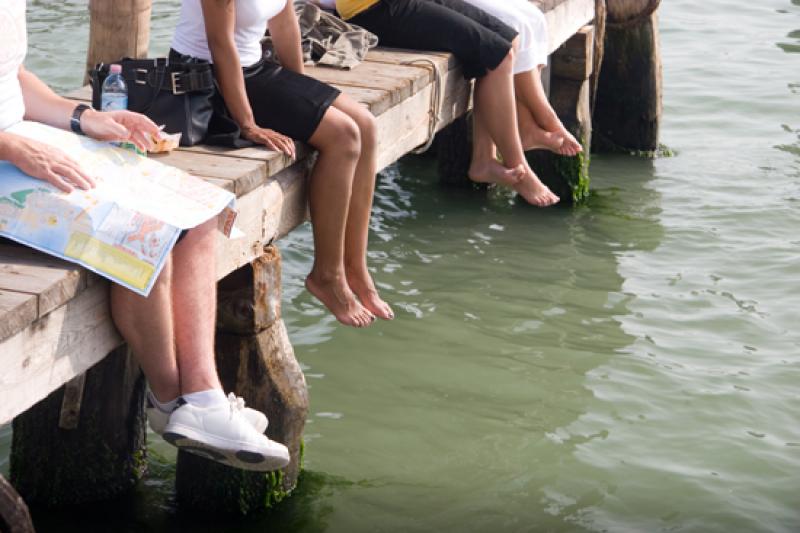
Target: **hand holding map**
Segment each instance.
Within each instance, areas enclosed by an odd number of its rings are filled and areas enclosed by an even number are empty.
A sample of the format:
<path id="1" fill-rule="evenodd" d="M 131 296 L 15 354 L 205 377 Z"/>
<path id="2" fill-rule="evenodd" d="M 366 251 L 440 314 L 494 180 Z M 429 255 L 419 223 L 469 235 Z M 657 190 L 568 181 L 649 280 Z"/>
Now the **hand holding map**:
<path id="1" fill-rule="evenodd" d="M 0 235 L 83 266 L 142 295 L 148 295 L 181 231 L 195 227 L 221 213 L 225 219 L 223 225 L 229 235 L 235 218 L 233 194 L 177 169 L 137 155 L 133 152 L 37 123 L 21 122 L 6 131 L 56 148 L 70 157 L 96 185 L 88 190 L 74 189 L 68 193 L 59 190 L 55 185 L 32 177 L 9 162 L 0 161 Z M 66 168 L 62 161 L 57 172 Z"/>

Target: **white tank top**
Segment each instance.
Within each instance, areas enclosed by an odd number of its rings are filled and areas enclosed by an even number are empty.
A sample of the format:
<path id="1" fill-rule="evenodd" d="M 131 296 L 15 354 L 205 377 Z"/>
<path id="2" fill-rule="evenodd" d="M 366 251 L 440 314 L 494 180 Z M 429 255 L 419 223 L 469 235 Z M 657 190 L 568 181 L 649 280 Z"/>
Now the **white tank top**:
<path id="1" fill-rule="evenodd" d="M 18 78 L 19 69 L 25 58 L 27 46 L 26 19 L 26 0 L 0 0 L 0 131 L 4 130 L 22 120 L 25 113 L 25 106 Z"/>
<path id="2" fill-rule="evenodd" d="M 260 60 L 262 56 L 262 50 L 260 40 L 267 28 L 267 22 L 281 11 L 286 6 L 286 0 L 234 0 L 236 16 L 234 32 L 234 38 L 242 66 L 251 66 Z M 171 47 L 179 53 L 211 61 L 212 57 L 208 47 L 204 21 L 200 0 L 182 0 L 180 15 Z"/>

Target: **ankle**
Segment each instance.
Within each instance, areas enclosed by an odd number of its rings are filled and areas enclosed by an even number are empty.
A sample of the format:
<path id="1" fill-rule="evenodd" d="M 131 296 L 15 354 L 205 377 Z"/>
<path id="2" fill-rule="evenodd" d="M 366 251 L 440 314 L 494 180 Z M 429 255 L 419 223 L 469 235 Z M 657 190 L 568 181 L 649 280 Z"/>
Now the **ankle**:
<path id="1" fill-rule="evenodd" d="M 225 403 L 227 399 L 222 389 L 216 388 L 209 389 L 183 394 L 182 397 L 186 402 L 197 407 L 209 407 Z"/>

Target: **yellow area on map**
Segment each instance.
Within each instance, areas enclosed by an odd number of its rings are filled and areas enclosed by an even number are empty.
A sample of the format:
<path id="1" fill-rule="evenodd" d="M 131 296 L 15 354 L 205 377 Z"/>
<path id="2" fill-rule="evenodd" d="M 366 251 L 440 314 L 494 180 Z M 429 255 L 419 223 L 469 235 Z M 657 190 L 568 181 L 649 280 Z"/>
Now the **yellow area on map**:
<path id="1" fill-rule="evenodd" d="M 154 266 L 110 245 L 81 232 L 75 232 L 71 236 L 64 253 L 67 256 L 81 261 L 90 266 L 107 273 L 135 288 L 143 290 L 147 287 L 155 271 Z"/>

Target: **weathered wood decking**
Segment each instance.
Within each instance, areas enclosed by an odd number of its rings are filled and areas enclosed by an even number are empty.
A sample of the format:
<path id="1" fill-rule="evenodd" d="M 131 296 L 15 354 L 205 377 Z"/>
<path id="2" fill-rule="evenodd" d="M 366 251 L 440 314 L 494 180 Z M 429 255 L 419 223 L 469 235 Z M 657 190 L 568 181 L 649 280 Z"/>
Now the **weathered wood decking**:
<path id="1" fill-rule="evenodd" d="M 108 282 L 83 269 L 22 247 L 0 245 L 0 384 L 0 425 L 5 424 L 65 383 L 86 371 L 122 342 L 108 314 Z M 317 67 L 307 69 L 307 74 L 334 85 L 369 108 L 377 118 L 379 129 L 379 166 L 383 168 L 427 141 L 429 136 L 469 110 L 470 85 L 464 81 L 456 61 L 447 54 L 378 49 L 371 52 L 364 63 L 350 72 Z M 194 147 L 158 157 L 161 162 L 173 165 L 234 192 L 238 196 L 239 226 L 247 237 L 233 241 L 221 237 L 217 265 L 220 279 L 262 255 L 264 246 L 286 235 L 306 219 L 306 177 L 312 160 L 310 150 L 300 150 L 297 162 L 261 148 L 222 150 L 209 147 Z M 536 0 L 546 13 L 550 30 L 550 53 L 593 19 L 595 0 Z M 89 100 L 87 87 L 69 95 L 76 100 Z M 442 98 L 439 106 L 434 100 L 437 94 Z"/>

